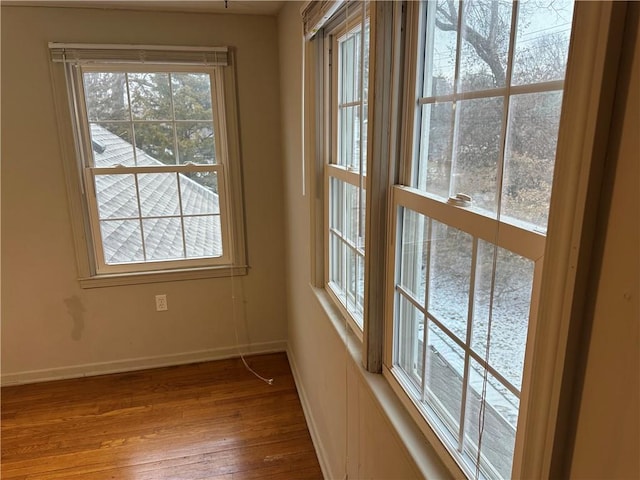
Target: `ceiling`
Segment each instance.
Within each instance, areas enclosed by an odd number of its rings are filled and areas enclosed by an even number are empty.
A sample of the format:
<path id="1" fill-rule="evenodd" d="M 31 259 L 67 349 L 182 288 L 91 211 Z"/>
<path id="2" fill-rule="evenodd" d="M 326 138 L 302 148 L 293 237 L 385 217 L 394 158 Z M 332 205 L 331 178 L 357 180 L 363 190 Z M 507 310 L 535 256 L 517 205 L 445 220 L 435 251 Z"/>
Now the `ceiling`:
<path id="1" fill-rule="evenodd" d="M 117 9 L 191 12 L 212 13 L 248 14 L 259 15 L 276 15 L 281 7 L 286 2 L 267 0 L 228 0 L 225 5 L 225 0 L 50 0 L 46 1 L 22 0 L 2 0 L 2 5 L 15 6 L 77 7 L 82 8 Z"/>

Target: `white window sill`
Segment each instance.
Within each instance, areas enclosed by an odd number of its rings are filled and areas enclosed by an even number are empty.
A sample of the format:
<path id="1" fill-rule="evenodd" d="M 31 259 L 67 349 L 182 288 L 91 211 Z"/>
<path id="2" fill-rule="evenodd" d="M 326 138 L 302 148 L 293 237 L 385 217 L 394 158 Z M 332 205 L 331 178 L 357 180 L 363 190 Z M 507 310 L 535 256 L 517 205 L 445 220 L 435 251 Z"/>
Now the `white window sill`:
<path id="1" fill-rule="evenodd" d="M 371 373 L 364 369 L 362 359 L 362 342 L 358 339 L 329 295 L 324 289 L 311 286 L 312 290 L 321 306 L 330 320 L 340 339 L 344 342 L 363 385 L 366 385 L 390 424 L 397 439 L 402 444 L 413 461 L 416 468 L 425 478 L 434 478 L 443 479 L 454 478 L 453 474 L 446 468 L 444 463 L 437 453 L 429 443 L 383 375 Z"/>
<path id="2" fill-rule="evenodd" d="M 110 274 L 102 274 L 78 279 L 81 287 L 85 289 L 140 284 L 168 282 L 212 278 L 248 275 L 249 266 L 238 266 L 234 267 L 222 266 L 211 267 L 182 269 L 142 272 Z"/>

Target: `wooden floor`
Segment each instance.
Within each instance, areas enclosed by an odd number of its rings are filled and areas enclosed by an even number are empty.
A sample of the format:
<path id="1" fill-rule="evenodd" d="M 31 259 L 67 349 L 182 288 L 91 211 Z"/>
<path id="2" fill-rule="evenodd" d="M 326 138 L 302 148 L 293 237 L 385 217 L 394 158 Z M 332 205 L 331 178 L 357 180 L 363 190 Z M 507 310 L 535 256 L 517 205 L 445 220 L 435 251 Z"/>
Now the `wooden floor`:
<path id="1" fill-rule="evenodd" d="M 285 353 L 246 358 L 249 365 L 262 375 L 275 378 L 273 385 L 267 385 L 245 369 L 240 359 L 235 359 L 127 373 L 2 388 L 1 393 L 2 422 L 1 427 L 1 480 L 54 479 L 77 480 L 115 479 L 119 480 L 274 479 L 322 479 L 321 474 Z"/>

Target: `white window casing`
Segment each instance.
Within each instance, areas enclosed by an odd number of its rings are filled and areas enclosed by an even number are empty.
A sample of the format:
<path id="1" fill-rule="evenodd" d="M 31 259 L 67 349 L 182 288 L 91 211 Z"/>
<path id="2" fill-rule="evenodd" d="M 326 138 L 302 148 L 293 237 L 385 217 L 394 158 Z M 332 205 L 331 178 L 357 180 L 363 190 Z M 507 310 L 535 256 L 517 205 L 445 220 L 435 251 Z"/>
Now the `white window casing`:
<path id="1" fill-rule="evenodd" d="M 240 159 L 232 52 L 226 47 L 193 47 L 61 44 L 51 43 L 52 69 L 63 149 L 68 160 L 65 165 L 81 286 L 89 287 L 244 274 L 247 268 L 244 241 Z M 115 148 L 123 148 L 138 126 L 144 132 L 145 119 L 131 117 L 104 121 L 88 118 L 83 75 L 102 74 L 118 75 L 164 75 L 172 88 L 171 75 L 195 75 L 209 81 L 211 94 L 210 121 L 197 116 L 181 120 L 173 113 L 171 118 L 150 119 L 149 126 L 169 124 L 173 132 L 166 137 L 173 147 L 165 151 L 177 160 L 159 162 L 137 147 L 132 136 L 128 156 L 118 157 L 113 151 L 113 159 L 123 158 L 126 163 L 94 164 L 93 158 L 107 148 L 98 141 L 103 138 Z M 117 261 L 107 256 L 103 239 L 105 225 L 133 225 L 135 219 L 140 224 L 141 245 L 135 257 Z M 128 195 L 137 213 L 121 218 L 102 218 L 100 194 L 95 185 L 113 184 L 114 179 L 133 181 Z M 215 151 L 206 152 L 209 147 L 201 147 L 210 160 L 191 162 L 185 149 L 184 160 L 177 164 L 182 146 L 175 135 L 178 129 L 190 127 L 209 129 Z M 160 213 L 141 204 L 142 179 L 146 179 L 144 196 L 153 195 L 152 188 L 162 180 L 166 192 L 176 197 L 155 199 L 157 205 L 176 202 L 174 211 L 165 210 Z M 166 241 L 170 225 L 174 252 L 153 257 L 145 247 L 147 241 Z M 63 63 L 67 86 L 65 93 L 72 119 L 59 107 L 65 97 L 60 86 L 62 74 L 54 63 Z M 102 125 L 120 125 L 129 132 L 118 142 L 117 137 L 104 129 Z M 67 126 L 71 128 L 75 155 L 71 155 Z M 131 102 L 129 80 L 125 80 L 127 102 Z M 207 178 L 212 182 L 207 190 L 199 184 Z M 149 235 L 143 235 L 145 226 L 149 226 Z M 171 92 L 171 113 L 174 108 Z"/>

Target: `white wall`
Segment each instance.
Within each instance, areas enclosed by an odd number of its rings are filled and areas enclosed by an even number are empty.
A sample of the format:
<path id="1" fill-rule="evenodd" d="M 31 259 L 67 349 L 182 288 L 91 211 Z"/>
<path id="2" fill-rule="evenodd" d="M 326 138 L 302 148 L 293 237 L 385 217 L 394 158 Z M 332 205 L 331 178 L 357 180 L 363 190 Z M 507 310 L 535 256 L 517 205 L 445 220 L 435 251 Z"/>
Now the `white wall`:
<path id="1" fill-rule="evenodd" d="M 284 159 L 287 277 L 288 353 L 323 470 L 327 479 L 355 478 L 392 478 L 403 479 L 422 478 L 425 471 L 433 478 L 447 478 L 447 474 L 426 443 L 400 408 L 381 376 L 365 373 L 346 347 L 344 330 L 334 324 L 320 303 L 310 284 L 310 198 L 302 195 L 301 135 L 301 79 L 302 37 L 300 17 L 301 2 L 287 2 L 278 18 L 280 63 L 283 154 Z M 411 447 L 420 451 L 421 466 L 412 459 Z M 349 336 L 348 344 L 357 351 L 357 341 Z M 408 449 L 400 439 L 399 430 L 410 444 Z"/>
<path id="2" fill-rule="evenodd" d="M 168 363 L 236 354 L 231 297 L 231 279 L 225 278 L 88 289 L 79 288 L 64 177 L 52 92 L 47 42 L 125 43 L 203 45 L 228 45 L 236 48 L 240 129 L 244 176 L 245 204 L 250 274 L 235 279 L 235 293 L 246 300 L 246 319 L 238 307 L 240 343 L 253 343 L 256 349 L 284 349 L 286 334 L 284 278 L 282 165 L 280 155 L 279 97 L 276 17 L 260 16 L 162 13 L 93 9 L 20 7 L 1 7 L 2 70 L 2 371 L 4 383 Z M 169 312 L 155 312 L 154 295 L 167 293 Z"/>

